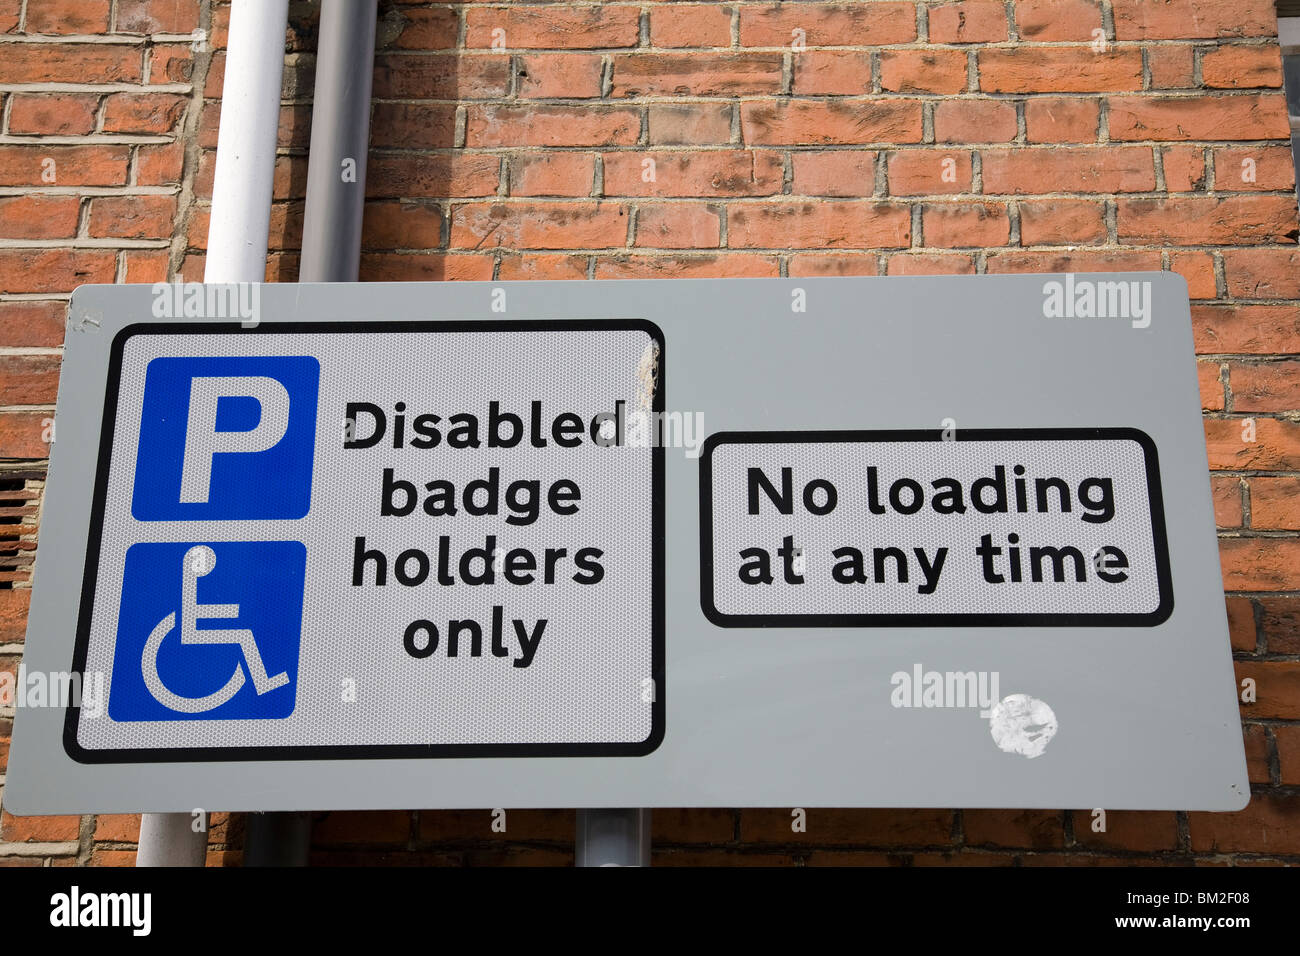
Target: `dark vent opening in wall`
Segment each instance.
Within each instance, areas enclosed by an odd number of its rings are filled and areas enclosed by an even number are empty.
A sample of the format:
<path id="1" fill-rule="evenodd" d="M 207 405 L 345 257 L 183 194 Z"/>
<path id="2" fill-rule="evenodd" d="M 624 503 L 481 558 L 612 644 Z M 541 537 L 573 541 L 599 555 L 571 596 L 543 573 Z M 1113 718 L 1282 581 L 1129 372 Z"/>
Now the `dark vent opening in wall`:
<path id="1" fill-rule="evenodd" d="M 36 472 L 0 472 L 0 590 L 30 585 L 36 547 L 36 529 L 39 501 L 44 475 Z"/>

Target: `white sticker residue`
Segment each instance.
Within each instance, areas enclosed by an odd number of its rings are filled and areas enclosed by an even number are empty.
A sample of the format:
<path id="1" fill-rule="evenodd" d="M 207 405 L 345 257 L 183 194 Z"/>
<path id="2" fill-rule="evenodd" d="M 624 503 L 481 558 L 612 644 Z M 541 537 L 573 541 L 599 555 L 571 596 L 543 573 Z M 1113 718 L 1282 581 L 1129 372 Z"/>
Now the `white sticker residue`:
<path id="1" fill-rule="evenodd" d="M 1055 714 L 1046 702 L 1024 694 L 1014 694 L 1006 697 L 993 707 L 990 717 L 990 732 L 995 742 L 1003 752 L 1016 753 L 1031 759 L 1043 754 L 1047 746 L 1058 730 L 1058 722 Z"/>

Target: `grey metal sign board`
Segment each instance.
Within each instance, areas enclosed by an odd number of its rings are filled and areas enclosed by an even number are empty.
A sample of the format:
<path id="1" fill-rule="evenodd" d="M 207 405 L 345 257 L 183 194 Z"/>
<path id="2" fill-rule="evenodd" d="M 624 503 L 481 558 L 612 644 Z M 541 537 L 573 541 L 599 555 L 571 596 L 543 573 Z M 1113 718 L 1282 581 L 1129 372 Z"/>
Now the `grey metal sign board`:
<path id="1" fill-rule="evenodd" d="M 1248 800 L 1184 281 L 1161 273 L 1056 276 L 184 287 L 89 286 L 73 294 L 24 664 L 26 682 L 52 691 L 20 698 L 4 804 L 16 813 L 518 806 L 929 806 L 1235 810 Z"/>

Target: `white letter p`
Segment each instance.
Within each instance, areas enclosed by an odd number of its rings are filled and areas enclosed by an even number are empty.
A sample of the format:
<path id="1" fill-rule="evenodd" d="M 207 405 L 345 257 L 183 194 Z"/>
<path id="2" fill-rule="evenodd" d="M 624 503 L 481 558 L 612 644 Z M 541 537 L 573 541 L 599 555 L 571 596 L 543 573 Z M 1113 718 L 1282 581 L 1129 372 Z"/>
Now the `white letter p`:
<path id="1" fill-rule="evenodd" d="M 213 376 L 192 378 L 180 494 L 180 503 L 206 503 L 209 499 L 213 456 L 220 453 L 254 453 L 271 449 L 284 437 L 288 426 L 290 397 L 284 386 L 277 379 L 261 376 Z M 251 430 L 217 432 L 216 425 L 219 399 L 235 397 L 253 398 L 260 406 L 258 424 Z"/>

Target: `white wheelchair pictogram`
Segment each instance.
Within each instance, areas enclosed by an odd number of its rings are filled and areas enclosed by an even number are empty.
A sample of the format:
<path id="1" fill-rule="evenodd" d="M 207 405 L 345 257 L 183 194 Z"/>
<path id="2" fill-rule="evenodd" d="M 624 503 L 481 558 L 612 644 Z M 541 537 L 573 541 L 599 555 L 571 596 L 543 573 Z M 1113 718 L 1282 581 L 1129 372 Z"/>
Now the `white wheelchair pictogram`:
<path id="1" fill-rule="evenodd" d="M 286 671 L 269 678 L 251 629 L 221 629 L 197 630 L 197 619 L 229 619 L 238 617 L 240 605 L 236 604 L 198 604 L 197 599 L 197 580 L 215 569 L 216 555 L 210 547 L 198 544 L 187 551 L 182 560 L 182 586 L 180 638 L 182 644 L 235 644 L 239 645 L 259 696 L 285 685 L 290 680 Z M 148 690 L 158 702 L 175 711 L 185 713 L 200 713 L 217 708 L 231 699 L 245 684 L 244 671 L 237 662 L 233 674 L 224 686 L 213 693 L 198 697 L 187 697 L 176 694 L 166 687 L 158 672 L 157 659 L 162 642 L 176 626 L 176 612 L 171 612 L 156 625 L 145 644 L 142 657 L 142 674 Z"/>

